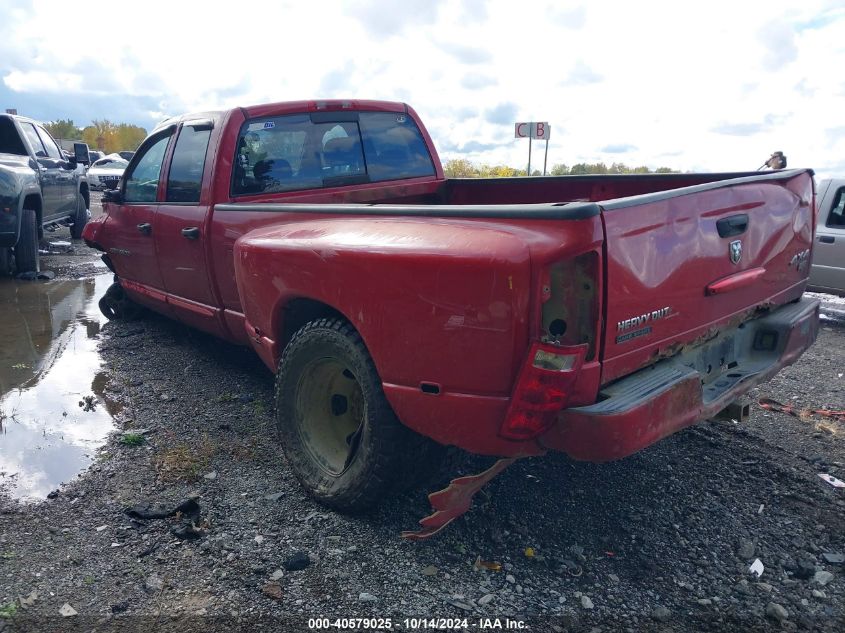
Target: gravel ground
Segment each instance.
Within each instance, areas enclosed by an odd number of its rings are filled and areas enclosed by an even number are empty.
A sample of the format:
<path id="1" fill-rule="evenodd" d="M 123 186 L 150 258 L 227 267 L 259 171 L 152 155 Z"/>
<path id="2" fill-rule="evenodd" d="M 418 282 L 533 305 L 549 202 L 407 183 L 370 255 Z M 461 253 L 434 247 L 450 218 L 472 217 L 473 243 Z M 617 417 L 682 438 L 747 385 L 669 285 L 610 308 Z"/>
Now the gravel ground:
<path id="1" fill-rule="evenodd" d="M 136 322 L 106 324 L 99 345 L 110 377 L 103 396 L 122 406 L 117 427 L 134 434 L 114 434 L 90 470 L 62 487 L 56 499 L 25 505 L 0 495 L 0 614 L 16 611 L 12 618 L 0 618 L 0 630 L 168 630 L 307 630 L 307 617 L 392 618 L 393 628 L 414 629 L 407 617 L 467 618 L 467 630 L 481 630 L 482 618 L 508 617 L 537 631 L 845 630 L 845 567 L 829 554 L 845 554 L 845 491 L 821 481 L 819 472 L 844 478 L 845 424 L 817 415 L 803 419 L 753 406 L 748 422 L 703 422 L 623 461 L 602 465 L 577 463 L 558 455 L 520 461 L 492 482 L 470 512 L 429 542 L 404 543 L 398 536 L 428 512 L 424 489 L 410 492 L 366 516 L 348 517 L 326 510 L 306 497 L 287 468 L 272 431 L 272 376 L 250 350 L 236 348 L 152 314 Z M 796 364 L 752 394 L 803 408 L 843 408 L 845 328 L 836 321 L 824 321 L 817 345 Z M 185 513 L 164 519 L 133 519 L 124 511 L 139 504 L 160 503 L 171 508 L 193 496 L 199 506 L 199 534 L 185 534 Z M 77 246 L 77 253 L 46 263 L 62 277 L 93 273 L 95 258 Z M 748 571 L 756 558 L 764 565 L 761 578 Z M 460 469 L 480 466 L 468 457 Z M 62 619 L 61 608 L 78 613 Z"/>

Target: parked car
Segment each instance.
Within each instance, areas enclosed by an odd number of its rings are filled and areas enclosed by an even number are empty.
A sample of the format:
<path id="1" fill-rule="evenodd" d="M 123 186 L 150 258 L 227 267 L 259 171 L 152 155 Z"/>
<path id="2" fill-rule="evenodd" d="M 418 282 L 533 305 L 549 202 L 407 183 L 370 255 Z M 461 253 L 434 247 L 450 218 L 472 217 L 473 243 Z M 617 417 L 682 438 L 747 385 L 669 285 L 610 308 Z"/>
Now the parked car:
<path id="1" fill-rule="evenodd" d="M 816 243 L 813 252 L 809 281 L 809 290 L 845 296 L 845 179 L 829 179 L 820 181 L 817 194 L 817 204 L 818 208 L 816 234 Z"/>
<path id="2" fill-rule="evenodd" d="M 144 141 L 118 188 L 103 195 L 104 214 L 85 227 L 85 243 L 99 250 L 117 279 L 100 304 L 109 319 L 131 316 L 139 304 L 254 350 L 276 375 L 276 422 L 289 465 L 306 490 L 325 505 L 351 512 L 375 504 L 428 468 L 441 445 L 454 445 L 475 453 L 513 458 L 560 450 L 577 459 L 599 462 L 623 458 L 701 419 L 711 417 L 797 359 L 816 340 L 819 301 L 802 298 L 808 271 L 787 263 L 813 246 L 812 171 L 799 168 L 768 173 L 611 175 L 485 179 L 446 179 L 431 139 L 413 109 L 404 104 L 373 101 L 314 101 L 271 104 L 184 116 L 165 121 Z M 427 519 L 425 537 L 465 510 L 463 494 L 437 496 L 443 512 Z M 473 481 L 477 487 L 511 462 L 507 458 Z"/>
<path id="3" fill-rule="evenodd" d="M 133 157 L 135 153 L 135 151 L 121 151 L 117 153 L 124 159 L 128 161 L 130 161 Z"/>
<path id="4" fill-rule="evenodd" d="M 89 157 L 92 164 L 97 161 L 104 157 L 104 153 L 100 151 L 94 150 L 90 150 L 89 148 Z"/>
<path id="5" fill-rule="evenodd" d="M 116 154 L 111 154 L 92 163 L 87 173 L 88 182 L 90 188 L 95 190 L 104 189 L 115 189 L 127 166 L 128 162 Z"/>
<path id="6" fill-rule="evenodd" d="M 78 239 L 89 217 L 89 188 L 84 172 L 80 165 L 89 163 L 87 144 L 76 143 L 74 156 L 67 158 L 50 134 L 37 122 L 18 115 L 0 114 L 0 274 L 8 274 L 12 267 L 12 259 L 18 272 L 35 272 L 40 271 L 38 245 L 45 225 L 62 223 L 70 225 L 72 238 Z"/>

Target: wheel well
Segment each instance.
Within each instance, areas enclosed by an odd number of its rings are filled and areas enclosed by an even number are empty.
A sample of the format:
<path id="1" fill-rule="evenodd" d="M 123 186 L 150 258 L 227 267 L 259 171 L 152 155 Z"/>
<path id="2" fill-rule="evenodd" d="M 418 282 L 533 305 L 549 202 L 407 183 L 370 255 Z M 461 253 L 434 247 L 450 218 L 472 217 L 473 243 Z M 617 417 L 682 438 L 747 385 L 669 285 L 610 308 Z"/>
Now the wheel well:
<path id="1" fill-rule="evenodd" d="M 301 298 L 291 300 L 282 308 L 280 316 L 281 322 L 281 336 L 279 342 L 279 350 L 284 349 L 295 333 L 308 322 L 322 318 L 339 318 L 348 321 L 342 313 L 328 305 L 315 300 Z"/>

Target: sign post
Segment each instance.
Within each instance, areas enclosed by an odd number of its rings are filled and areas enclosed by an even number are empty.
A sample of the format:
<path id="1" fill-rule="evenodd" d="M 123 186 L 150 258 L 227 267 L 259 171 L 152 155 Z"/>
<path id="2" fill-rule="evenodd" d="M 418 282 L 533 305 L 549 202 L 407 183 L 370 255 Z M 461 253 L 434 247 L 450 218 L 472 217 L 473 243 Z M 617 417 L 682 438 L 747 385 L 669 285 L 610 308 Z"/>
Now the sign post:
<path id="1" fill-rule="evenodd" d="M 531 176 L 531 163 L 532 143 L 533 139 L 546 140 L 543 176 L 546 172 L 548 152 L 548 143 L 550 136 L 550 125 L 546 122 L 517 122 L 515 125 L 515 138 L 529 138 L 529 150 L 527 176 Z"/>

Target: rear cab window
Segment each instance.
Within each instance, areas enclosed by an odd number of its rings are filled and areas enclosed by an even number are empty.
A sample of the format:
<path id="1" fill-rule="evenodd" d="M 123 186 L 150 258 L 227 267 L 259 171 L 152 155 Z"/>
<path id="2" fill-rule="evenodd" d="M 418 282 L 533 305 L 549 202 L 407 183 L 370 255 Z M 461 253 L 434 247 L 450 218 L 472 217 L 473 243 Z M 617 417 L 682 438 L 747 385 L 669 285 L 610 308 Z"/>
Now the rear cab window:
<path id="1" fill-rule="evenodd" d="M 402 112 L 329 112 L 289 115 L 249 120 L 241 127 L 236 148 L 232 186 L 232 196 L 269 192 L 279 192 L 429 176 L 435 175 L 435 169 L 422 135 L 411 117 Z"/>

